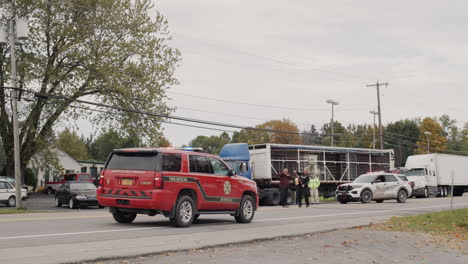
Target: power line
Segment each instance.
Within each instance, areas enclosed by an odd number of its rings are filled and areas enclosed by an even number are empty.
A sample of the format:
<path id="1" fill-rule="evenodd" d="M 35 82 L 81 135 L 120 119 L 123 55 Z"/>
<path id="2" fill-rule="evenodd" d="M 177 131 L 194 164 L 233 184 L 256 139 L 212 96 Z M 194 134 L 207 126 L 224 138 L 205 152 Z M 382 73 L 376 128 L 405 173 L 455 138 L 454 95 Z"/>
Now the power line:
<path id="1" fill-rule="evenodd" d="M 436 148 L 432 147 L 428 147 L 432 150 L 443 152 L 460 153 L 464 153 L 468 154 L 468 151 L 451 150 L 445 149 Z M 403 143 L 408 145 L 412 145 L 416 147 L 420 147 L 419 145 L 414 143 L 401 140 L 393 137 L 385 136 L 387 139 L 398 142 Z M 412 149 L 410 150 L 415 150 L 416 148 Z M 401 145 L 396 145 L 399 146 Z"/>
<path id="2" fill-rule="evenodd" d="M 269 105 L 257 104 L 245 102 L 232 101 L 230 100 L 208 97 L 201 96 L 178 92 L 171 91 L 167 91 L 167 93 L 170 93 L 179 95 L 207 100 L 225 103 L 245 105 L 257 107 L 268 108 L 280 109 L 310 111 L 325 111 L 323 112 L 329 111 L 328 109 L 324 108 L 313 108 L 293 107 L 289 107 L 279 106 Z M 351 111 L 356 110 L 362 110 L 365 108 L 352 108 L 346 109 L 346 108 L 342 110 L 347 110 Z"/>

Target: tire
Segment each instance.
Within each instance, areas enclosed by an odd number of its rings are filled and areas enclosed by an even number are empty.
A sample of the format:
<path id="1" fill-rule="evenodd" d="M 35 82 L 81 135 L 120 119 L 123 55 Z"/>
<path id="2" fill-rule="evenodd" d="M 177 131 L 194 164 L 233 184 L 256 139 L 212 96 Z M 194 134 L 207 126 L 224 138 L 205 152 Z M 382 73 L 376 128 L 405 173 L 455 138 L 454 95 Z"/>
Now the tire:
<path id="1" fill-rule="evenodd" d="M 14 196 L 10 196 L 7 201 L 7 206 L 10 207 L 16 207 L 16 197 Z"/>
<path id="2" fill-rule="evenodd" d="M 253 220 L 255 213 L 255 203 L 253 198 L 249 195 L 244 195 L 241 200 L 241 202 L 239 207 L 238 216 L 234 216 L 237 223 L 249 223 Z"/>
<path id="3" fill-rule="evenodd" d="M 279 190 L 275 190 L 272 194 L 272 204 L 270 205 L 276 206 L 280 204 L 281 197 L 280 192 Z"/>
<path id="4" fill-rule="evenodd" d="M 55 194 L 55 190 L 52 188 L 47 188 L 47 193 L 48 195 L 52 195 Z"/>
<path id="5" fill-rule="evenodd" d="M 72 209 L 76 209 L 77 207 L 77 205 L 73 198 L 70 198 L 69 203 L 69 208 Z"/>
<path id="6" fill-rule="evenodd" d="M 287 205 L 293 205 L 295 200 L 295 194 L 292 190 L 288 189 L 287 196 L 287 202 L 286 200 Z"/>
<path id="7" fill-rule="evenodd" d="M 361 197 L 361 202 L 364 203 L 369 203 L 371 202 L 373 197 L 372 192 L 368 190 L 364 190 L 363 192 L 362 190 Z"/>
<path id="8" fill-rule="evenodd" d="M 385 201 L 383 200 L 376 200 L 376 203 L 383 203 Z"/>
<path id="9" fill-rule="evenodd" d="M 185 195 L 181 195 L 178 199 L 175 206 L 175 210 L 174 217 L 170 219 L 171 224 L 176 227 L 187 227 L 191 225 L 193 223 L 195 215 L 195 208 L 193 200 L 190 196 Z"/>
<path id="10" fill-rule="evenodd" d="M 193 221 L 194 223 L 200 216 L 200 214 L 195 214 Z"/>
<path id="11" fill-rule="evenodd" d="M 55 206 L 57 207 L 61 207 L 62 205 L 61 201 L 60 203 L 59 200 L 58 196 L 55 196 Z"/>
<path id="12" fill-rule="evenodd" d="M 114 219 L 119 223 L 132 223 L 135 219 L 137 215 L 136 213 L 129 213 L 119 212 L 117 209 L 116 211 L 112 213 Z"/>
<path id="13" fill-rule="evenodd" d="M 400 190 L 398 193 L 397 199 L 398 203 L 405 203 L 407 201 L 408 197 L 408 195 L 407 191 L 403 190 Z"/>
<path id="14" fill-rule="evenodd" d="M 453 191 L 453 196 L 463 196 L 464 190 L 464 188 L 462 187 L 455 187 Z"/>
<path id="15" fill-rule="evenodd" d="M 337 200 L 342 204 L 347 204 L 348 202 L 349 201 L 341 200 Z"/>

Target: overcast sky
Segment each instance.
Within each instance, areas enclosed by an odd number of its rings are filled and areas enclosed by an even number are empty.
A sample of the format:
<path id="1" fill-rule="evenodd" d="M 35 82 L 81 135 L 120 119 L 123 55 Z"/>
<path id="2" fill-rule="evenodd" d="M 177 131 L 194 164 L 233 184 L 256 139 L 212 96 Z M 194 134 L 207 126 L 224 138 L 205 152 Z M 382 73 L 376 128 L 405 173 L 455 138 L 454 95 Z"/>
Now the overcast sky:
<path id="1" fill-rule="evenodd" d="M 303 130 L 313 124 L 320 126 L 331 118 L 330 106 L 324 102 L 329 98 L 340 102 L 335 111 L 335 119 L 345 124 L 373 122 L 369 110 L 376 109 L 376 89 L 365 86 L 378 80 L 390 82 L 388 88 L 382 88 L 383 123 L 396 121 L 403 118 L 448 115 L 458 120 L 459 127 L 468 121 L 467 99 L 468 95 L 468 1 L 412 0 L 381 1 L 377 0 L 341 1 L 281 0 L 155 0 L 156 8 L 168 19 L 173 40 L 171 44 L 182 52 L 182 60 L 176 75 L 181 84 L 169 90 L 170 105 L 178 108 L 174 115 L 248 126 L 253 126 L 266 120 L 289 118 Z M 186 144 L 197 135 L 214 135 L 222 132 L 164 124 L 166 137 L 176 146 Z M 217 100 L 208 100 L 200 97 L 212 98 Z"/>

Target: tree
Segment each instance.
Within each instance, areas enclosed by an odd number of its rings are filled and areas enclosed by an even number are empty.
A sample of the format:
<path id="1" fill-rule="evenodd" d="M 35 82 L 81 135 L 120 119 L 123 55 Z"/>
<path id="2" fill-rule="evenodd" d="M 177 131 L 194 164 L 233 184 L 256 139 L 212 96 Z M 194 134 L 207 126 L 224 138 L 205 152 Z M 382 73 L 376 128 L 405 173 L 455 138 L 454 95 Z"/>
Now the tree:
<path id="1" fill-rule="evenodd" d="M 416 120 L 404 119 L 406 120 L 401 120 L 394 123 L 391 123 L 386 126 L 386 132 L 384 135 L 385 140 L 384 147 L 387 148 L 393 148 L 395 155 L 395 167 L 401 167 L 405 166 L 405 163 L 408 156 L 415 154 L 416 144 L 420 136 L 420 132 L 419 127 Z"/>
<path id="2" fill-rule="evenodd" d="M 18 17 L 29 17 L 30 34 L 17 53 L 18 61 L 19 86 L 41 93 L 34 97 L 29 93 L 20 94 L 22 112 L 19 117 L 21 126 L 20 133 L 21 166 L 22 170 L 34 155 L 48 146 L 50 137 L 57 122 L 69 118 L 74 119 L 78 116 L 87 117 L 102 128 L 115 128 L 128 135 L 133 133 L 148 141 L 160 131 L 160 117 L 144 117 L 136 113 L 111 110 L 90 114 L 89 110 L 83 110 L 80 104 L 71 100 L 62 100 L 49 95 L 63 96 L 75 99 L 85 99 L 110 105 L 166 115 L 172 110 L 166 104 L 166 90 L 177 82 L 173 75 L 180 56 L 178 51 L 168 46 L 169 36 L 167 21 L 157 12 L 155 16 L 150 17 L 149 11 L 153 12 L 151 0 L 121 0 L 117 1 L 97 0 L 42 1 L 26 0 L 16 0 Z M 0 89 L 0 136 L 7 156 L 8 174 L 13 176 L 13 135 L 10 106 L 5 89 Z M 5 87 L 9 79 L 9 67 L 8 46 L 0 48 L 0 85 Z"/>
<path id="3" fill-rule="evenodd" d="M 300 131 L 296 124 L 289 119 L 285 118 L 281 120 L 272 120 L 264 123 L 259 126 L 259 128 L 272 130 L 277 131 L 287 132 L 289 133 L 273 132 L 268 132 L 270 139 L 270 143 L 291 144 L 301 144 L 302 140 L 300 135 L 298 134 Z"/>
<path id="4" fill-rule="evenodd" d="M 67 128 L 58 134 L 56 146 L 61 150 L 65 152 L 69 155 L 76 160 L 85 160 L 89 159 L 88 150 L 85 142 L 79 137 L 75 131 L 71 131 Z"/>
<path id="5" fill-rule="evenodd" d="M 437 119 L 439 120 L 444 132 L 444 136 L 448 137 L 447 138 L 447 141 L 448 149 L 458 151 L 462 150 L 462 140 L 463 140 L 461 131 L 460 130 L 457 126 L 457 122 L 455 119 L 451 119 L 448 115 L 443 115 Z"/>
<path id="6" fill-rule="evenodd" d="M 305 133 L 302 136 L 302 144 L 309 145 L 317 145 L 321 144 L 321 137 L 319 132 L 315 126 L 315 125 L 312 124 L 309 130 L 302 131 Z"/>
<path id="7" fill-rule="evenodd" d="M 438 122 L 431 118 L 428 117 L 424 118 L 419 127 L 420 134 L 416 152 L 419 154 L 427 153 L 427 136 L 423 133 L 428 132 L 432 133 L 428 136 L 429 140 L 430 152 L 440 152 L 443 150 L 447 149 L 447 139 L 444 135 L 444 132 L 442 127 Z"/>
<path id="8" fill-rule="evenodd" d="M 225 131 L 221 135 L 217 136 L 198 136 L 194 139 L 191 141 L 189 145 L 193 147 L 199 147 L 203 148 L 206 152 L 213 154 L 218 155 L 222 147 L 226 144 L 230 143 L 231 140 L 229 136 Z"/>
<path id="9" fill-rule="evenodd" d="M 348 146 L 349 142 L 348 141 L 349 137 L 347 137 L 348 133 L 348 132 L 344 126 L 339 122 L 338 121 L 334 121 L 334 146 L 339 146 L 344 147 Z M 325 145 L 330 146 L 331 144 L 331 133 L 332 135 L 331 127 L 331 123 L 326 123 L 322 126 L 321 130 L 322 134 L 322 144 Z"/>
<path id="10" fill-rule="evenodd" d="M 233 134 L 233 138 L 232 143 L 244 142 L 250 145 L 253 144 L 271 143 L 290 144 L 301 144 L 302 140 L 300 135 L 298 134 L 300 131 L 296 124 L 294 124 L 291 120 L 287 119 L 280 120 L 271 120 L 261 124 L 255 126 L 256 129 L 272 130 L 281 131 L 283 132 L 272 132 L 259 130 L 249 129 L 243 129 L 239 132 Z M 286 132 L 288 133 L 281 133 Z"/>
<path id="11" fill-rule="evenodd" d="M 118 132 L 113 129 L 109 129 L 100 135 L 93 141 L 92 138 L 88 139 L 88 144 L 90 152 L 91 158 L 100 161 L 105 161 L 114 149 L 134 147 L 139 147 L 141 143 L 138 137 L 134 135 L 127 137 L 122 137 Z"/>

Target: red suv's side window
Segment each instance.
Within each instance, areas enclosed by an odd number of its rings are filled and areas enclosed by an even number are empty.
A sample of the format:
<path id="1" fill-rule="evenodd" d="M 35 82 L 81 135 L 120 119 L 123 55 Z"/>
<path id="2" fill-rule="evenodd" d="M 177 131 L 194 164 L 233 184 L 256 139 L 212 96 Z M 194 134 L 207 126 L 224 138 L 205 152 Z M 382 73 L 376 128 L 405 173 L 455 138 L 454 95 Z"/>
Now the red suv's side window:
<path id="1" fill-rule="evenodd" d="M 163 153 L 165 154 L 162 155 L 162 171 L 169 171 L 176 172 L 180 172 L 181 168 L 182 158 L 180 154 Z"/>
<path id="2" fill-rule="evenodd" d="M 189 157 L 190 168 L 190 172 L 197 173 L 213 174 L 213 169 L 211 164 L 205 156 L 191 155 Z"/>

